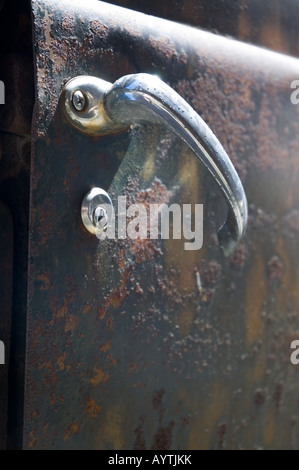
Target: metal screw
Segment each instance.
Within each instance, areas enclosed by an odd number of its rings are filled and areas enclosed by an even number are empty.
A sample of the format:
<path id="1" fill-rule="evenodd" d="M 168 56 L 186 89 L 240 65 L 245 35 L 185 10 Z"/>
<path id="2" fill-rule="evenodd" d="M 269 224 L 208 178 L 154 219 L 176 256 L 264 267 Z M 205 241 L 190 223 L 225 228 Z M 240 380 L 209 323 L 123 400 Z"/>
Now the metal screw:
<path id="1" fill-rule="evenodd" d="M 86 100 L 86 99 L 82 91 L 81 90 L 77 90 L 73 93 L 72 98 L 72 103 L 74 107 L 77 111 L 82 111 L 85 106 Z"/>
<path id="2" fill-rule="evenodd" d="M 101 229 L 101 230 L 105 229 L 108 223 L 108 217 L 107 212 L 103 207 L 99 206 L 94 210 L 93 214 L 93 218 L 94 224 L 97 229 Z"/>

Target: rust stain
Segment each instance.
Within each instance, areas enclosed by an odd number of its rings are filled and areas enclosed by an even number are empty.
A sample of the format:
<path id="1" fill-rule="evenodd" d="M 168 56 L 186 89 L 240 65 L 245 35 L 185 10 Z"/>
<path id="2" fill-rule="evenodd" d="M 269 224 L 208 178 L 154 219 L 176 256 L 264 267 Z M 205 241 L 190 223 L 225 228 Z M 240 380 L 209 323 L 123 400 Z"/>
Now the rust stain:
<path id="1" fill-rule="evenodd" d="M 88 304 L 85 304 L 84 308 L 83 309 L 83 314 L 88 314 L 90 312 L 91 308 L 92 307 Z"/>
<path id="2" fill-rule="evenodd" d="M 132 193 L 132 188 L 134 191 L 134 182 L 132 186 L 132 180 L 128 180 L 128 188 L 130 188 L 128 196 L 132 201 L 133 197 L 136 201 L 136 203 L 144 204 L 147 209 L 151 207 L 149 206 L 154 203 L 159 204 L 168 203 L 173 194 L 173 191 L 169 191 L 165 185 L 164 185 L 160 179 L 155 178 L 149 188 L 145 190 L 141 190 L 139 189 L 135 197 Z"/>
<path id="3" fill-rule="evenodd" d="M 70 33 L 72 33 L 74 28 L 75 22 L 74 16 L 68 13 L 66 13 L 63 20 L 62 19 L 62 23 L 61 23 L 63 28 Z"/>
<path id="4" fill-rule="evenodd" d="M 151 450 L 167 450 L 171 449 L 172 443 L 172 431 L 175 425 L 173 421 L 169 422 L 167 425 L 163 424 L 164 419 L 164 415 L 168 406 L 162 402 L 165 395 L 165 390 L 163 388 L 154 392 L 152 400 L 153 409 L 158 413 L 159 426 L 153 437 L 153 440 L 151 446 Z"/>
<path id="5" fill-rule="evenodd" d="M 36 437 L 35 439 L 34 432 L 32 431 L 28 433 L 28 436 L 30 440 L 28 443 L 28 447 L 31 448 L 35 447 L 38 441 Z"/>
<path id="6" fill-rule="evenodd" d="M 59 370 L 63 370 L 65 369 L 65 365 L 64 363 L 66 356 L 66 351 L 64 354 L 59 357 L 56 361 L 57 364 L 59 368 Z"/>
<path id="7" fill-rule="evenodd" d="M 70 47 L 68 43 L 70 41 L 66 40 L 63 44 L 60 40 L 52 39 L 51 48 L 51 52 L 53 63 L 53 71 L 56 73 L 60 73 L 61 71 L 65 66 L 67 62 L 69 55 L 70 51 Z"/>
<path id="8" fill-rule="evenodd" d="M 64 441 L 68 441 L 72 433 L 75 435 L 77 435 L 79 432 L 79 427 L 77 422 L 72 422 L 65 431 L 64 440 Z"/>
<path id="9" fill-rule="evenodd" d="M 118 265 L 119 271 L 124 271 L 125 265 L 125 250 L 120 250 L 119 254 Z"/>
<path id="10" fill-rule="evenodd" d="M 243 268 L 248 257 L 248 250 L 244 243 L 240 243 L 233 253 L 230 257 L 230 261 L 234 267 L 239 268 Z"/>
<path id="11" fill-rule="evenodd" d="M 48 361 L 49 362 L 43 362 L 39 364 L 39 370 L 44 370 L 44 369 L 48 370 L 52 370 L 52 363 Z"/>
<path id="12" fill-rule="evenodd" d="M 42 380 L 41 380 L 43 391 L 48 390 L 48 395 L 50 404 L 52 405 L 55 403 L 56 399 L 56 389 L 58 382 L 58 378 L 57 374 L 54 369 L 55 365 L 50 362 L 42 362 L 44 363 L 39 363 L 38 368 L 39 370 L 43 370 L 45 371 L 42 376 Z"/>
<path id="13" fill-rule="evenodd" d="M 122 276 L 121 284 L 118 289 L 113 289 L 106 300 L 103 302 L 103 306 L 99 307 L 99 315 L 102 320 L 105 316 L 108 308 L 111 307 L 114 309 L 116 309 L 120 307 L 124 299 L 127 297 L 128 293 L 127 286 L 127 282 L 130 276 L 132 270 L 132 266 L 130 266 L 123 271 Z"/>
<path id="14" fill-rule="evenodd" d="M 42 282 L 43 282 L 43 286 L 40 287 L 41 290 L 49 290 L 54 288 L 53 284 L 52 286 L 49 279 L 49 272 L 44 272 L 46 273 L 39 273 L 41 274 L 37 275 L 37 279 Z"/>
<path id="15" fill-rule="evenodd" d="M 101 38 L 105 38 L 107 35 L 109 30 L 107 26 L 103 23 L 100 21 L 96 19 L 90 21 L 90 28 L 93 33 L 98 37 Z"/>
<path id="16" fill-rule="evenodd" d="M 145 450 L 147 449 L 146 444 L 145 433 L 143 427 L 145 420 L 145 416 L 141 416 L 139 420 L 139 424 L 135 430 L 134 429 L 134 433 L 136 437 L 135 442 L 133 448 L 135 450 Z"/>
<path id="17" fill-rule="evenodd" d="M 105 383 L 109 380 L 110 376 L 110 374 L 107 374 L 103 372 L 103 371 L 99 369 L 95 369 L 96 374 L 90 381 L 91 384 L 95 386 L 96 386 L 101 383 Z"/>
<path id="18" fill-rule="evenodd" d="M 269 261 L 267 266 L 268 270 L 268 274 L 270 281 L 277 280 L 281 279 L 283 275 L 284 267 L 282 262 L 279 257 L 275 255 Z"/>
<path id="19" fill-rule="evenodd" d="M 108 340 L 107 342 L 100 346 L 100 351 L 102 352 L 106 352 L 111 348 L 112 340 Z"/>
<path id="20" fill-rule="evenodd" d="M 178 286 L 181 273 L 178 269 L 173 268 L 167 272 L 165 272 L 162 265 L 156 264 L 155 268 L 155 272 L 157 277 L 157 282 L 158 288 L 155 290 L 166 296 L 169 303 L 178 305 L 182 305 L 189 299 L 189 295 L 186 290 L 182 292 L 179 290 Z M 149 290 L 152 291 L 152 289 Z"/>
<path id="21" fill-rule="evenodd" d="M 219 280 L 221 278 L 222 268 L 220 264 L 215 261 L 211 261 L 207 263 L 207 266 L 204 271 L 204 282 L 206 285 L 210 285 L 214 286 Z"/>
<path id="22" fill-rule="evenodd" d="M 149 36 L 149 41 L 152 47 L 157 51 L 163 55 L 166 60 L 173 60 L 177 61 L 178 60 L 178 56 L 173 43 L 168 37 L 162 37 L 154 38 L 153 36 Z"/>
<path id="23" fill-rule="evenodd" d="M 141 183 L 137 177 L 128 177 L 126 185 L 123 190 L 123 194 L 127 199 L 127 206 L 136 203 L 144 204 L 147 209 L 149 209 L 151 204 L 155 203 L 159 204 L 168 202 L 173 193 L 172 191 L 168 191 L 166 187 L 161 180 L 155 177 L 151 184 L 149 188 L 146 189 L 140 188 Z"/>
<path id="24" fill-rule="evenodd" d="M 172 431 L 175 425 L 174 422 L 170 422 L 167 426 L 160 426 L 157 432 L 155 433 L 151 447 L 152 450 L 167 450 L 171 449 L 172 441 Z"/>
<path id="25" fill-rule="evenodd" d="M 154 393 L 152 400 L 153 409 L 155 410 L 159 410 L 161 413 L 164 409 L 163 404 L 163 398 L 165 394 L 165 392 L 164 388 L 162 388 Z"/>
<path id="26" fill-rule="evenodd" d="M 97 416 L 101 413 L 102 409 L 102 406 L 96 404 L 94 400 L 90 397 L 88 396 L 86 400 L 86 405 L 85 409 L 89 415 L 93 418 L 97 418 Z"/>
<path id="27" fill-rule="evenodd" d="M 74 280 L 70 275 L 67 275 L 65 281 L 66 279 L 66 287 L 67 285 L 66 293 L 66 297 L 69 303 L 72 303 L 77 297 L 79 293 L 80 295 L 80 290 Z"/>
<path id="28" fill-rule="evenodd" d="M 216 261 L 213 260 L 205 264 L 206 268 L 205 266 L 203 273 L 202 285 L 200 289 L 201 301 L 207 304 L 211 301 L 214 294 L 215 294 L 218 283 L 221 279 L 222 273 L 222 268 L 220 264 Z"/>
<path id="29" fill-rule="evenodd" d="M 113 329 L 113 321 L 111 317 L 108 317 L 106 321 L 106 324 L 107 330 L 112 331 Z"/>
<path id="30" fill-rule="evenodd" d="M 266 397 L 266 392 L 263 390 L 259 389 L 255 391 L 254 398 L 254 402 L 257 407 L 259 407 L 265 403 Z"/>
<path id="31" fill-rule="evenodd" d="M 64 300 L 63 305 L 60 307 L 58 307 L 58 300 L 56 296 L 50 301 L 50 308 L 53 313 L 53 319 L 55 320 L 61 318 L 63 318 L 68 312 L 68 306 L 66 300 Z"/>
<path id="32" fill-rule="evenodd" d="M 135 257 L 135 263 L 142 263 L 153 259 L 156 255 L 161 257 L 162 253 L 157 240 L 143 239 L 138 238 L 135 240 L 126 240 L 122 243 L 118 243 L 118 252 L 117 261 L 121 274 L 121 282 L 119 286 L 113 289 L 110 293 L 104 300 L 98 311 L 102 320 L 105 316 L 110 306 L 114 309 L 119 308 L 128 295 L 129 290 L 127 286 L 128 280 L 130 279 L 133 268 L 132 261 L 128 267 L 125 257 L 128 249 Z M 129 177 L 123 193 L 127 198 L 127 204 L 141 203 L 148 209 L 153 202 L 159 204 L 168 202 L 172 194 L 160 180 L 155 178 L 151 185 L 148 189 L 139 189 L 139 179 Z M 140 295 L 144 293 L 142 287 L 136 283 L 135 288 Z M 125 245 L 127 250 L 122 247 Z"/>
<path id="33" fill-rule="evenodd" d="M 118 362 L 118 360 L 114 358 L 113 357 L 110 353 L 108 356 L 107 354 L 107 358 L 110 362 L 110 365 L 113 366 L 117 364 Z"/>
<path id="34" fill-rule="evenodd" d="M 130 251 L 135 255 L 137 263 L 141 263 L 145 261 L 148 261 L 153 259 L 155 255 L 162 255 L 162 253 L 161 249 L 157 246 L 157 242 L 154 240 L 137 238 L 132 244 L 130 248 Z"/>
<path id="35" fill-rule="evenodd" d="M 69 315 L 66 320 L 64 329 L 66 333 L 67 332 L 75 330 L 78 326 L 80 322 L 80 318 L 74 315 Z"/>

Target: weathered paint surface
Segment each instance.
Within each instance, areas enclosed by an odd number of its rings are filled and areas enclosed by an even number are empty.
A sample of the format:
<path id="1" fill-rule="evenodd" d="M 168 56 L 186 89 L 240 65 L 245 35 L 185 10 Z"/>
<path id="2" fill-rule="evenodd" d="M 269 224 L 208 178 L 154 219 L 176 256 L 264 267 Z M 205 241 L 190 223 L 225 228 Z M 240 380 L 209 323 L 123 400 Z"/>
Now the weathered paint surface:
<path id="1" fill-rule="evenodd" d="M 80 8 L 80 2 L 33 0 L 37 97 L 33 125 L 33 146 L 31 188 L 29 290 L 24 425 L 24 448 L 158 449 L 298 448 L 299 427 L 297 415 L 299 393 L 298 368 L 290 363 L 290 342 L 299 336 L 298 204 L 299 198 L 299 108 L 290 103 L 290 82 L 299 76 L 299 62 L 294 59 L 162 20 L 151 18 L 99 2 L 91 2 Z M 247 234 L 235 253 L 228 260 L 222 256 L 215 237 L 216 229 L 224 218 L 226 207 L 214 181 L 186 148 L 164 129 L 148 125 L 117 135 L 93 138 L 79 134 L 64 122 L 59 107 L 60 91 L 68 79 L 81 74 L 95 75 L 112 82 L 123 74 L 136 72 L 157 73 L 183 96 L 203 117 L 212 128 L 231 157 L 244 183 L 250 207 L 250 218 Z M 114 199 L 125 194 L 130 202 L 204 203 L 204 246 L 197 252 L 183 251 L 184 240 L 155 241 L 129 240 L 100 242 L 86 232 L 80 220 L 80 203 L 92 185 L 107 189 Z"/>

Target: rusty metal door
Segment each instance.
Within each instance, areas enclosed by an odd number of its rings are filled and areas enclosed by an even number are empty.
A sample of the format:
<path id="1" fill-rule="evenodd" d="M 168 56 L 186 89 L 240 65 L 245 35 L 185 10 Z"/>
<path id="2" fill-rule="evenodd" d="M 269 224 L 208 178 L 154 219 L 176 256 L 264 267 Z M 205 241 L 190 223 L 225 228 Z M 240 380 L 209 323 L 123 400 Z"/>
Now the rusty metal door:
<path id="1" fill-rule="evenodd" d="M 21 313 L 12 323 L 23 325 L 22 332 L 13 333 L 11 355 L 16 347 L 18 361 L 25 363 L 24 371 L 12 358 L 10 386 L 16 390 L 9 398 L 9 445 L 29 449 L 101 449 L 128 450 L 298 448 L 298 369 L 290 360 L 290 343 L 299 337 L 299 159 L 299 108 L 291 102 L 291 84 L 299 75 L 299 62 L 295 58 L 187 26 L 97 1 L 70 1 L 32 0 L 34 58 L 35 102 L 31 131 L 30 206 L 28 237 L 29 260 L 26 323 Z M 124 75 L 137 73 L 157 74 L 191 105 L 214 132 L 233 162 L 246 191 L 249 208 L 247 233 L 232 254 L 226 258 L 218 247 L 216 232 L 226 216 L 227 209 L 221 192 L 208 170 L 195 159 L 190 149 L 165 126 L 148 123 L 105 135 L 90 136 L 69 125 L 62 111 L 62 90 L 68 81 L 77 76 L 95 76 L 112 83 Z M 83 196 L 93 187 L 103 188 L 114 200 L 125 195 L 129 204 L 203 204 L 203 246 L 195 251 L 184 250 L 184 239 L 129 239 L 101 241 L 87 232 L 81 220 L 80 209 Z"/>

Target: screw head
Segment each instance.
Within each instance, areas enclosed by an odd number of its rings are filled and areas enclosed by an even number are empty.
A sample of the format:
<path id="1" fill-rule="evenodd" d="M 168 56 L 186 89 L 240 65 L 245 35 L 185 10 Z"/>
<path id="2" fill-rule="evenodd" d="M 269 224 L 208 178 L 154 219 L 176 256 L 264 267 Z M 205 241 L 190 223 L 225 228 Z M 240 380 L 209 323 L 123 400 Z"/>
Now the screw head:
<path id="1" fill-rule="evenodd" d="M 86 100 L 85 96 L 81 90 L 77 90 L 73 93 L 72 98 L 72 103 L 74 107 L 77 111 L 82 111 L 85 106 L 86 102 Z"/>
<path id="2" fill-rule="evenodd" d="M 86 194 L 82 202 L 81 207 L 81 215 L 82 221 L 86 229 L 91 233 L 97 236 L 100 240 L 101 234 L 107 230 L 110 223 L 113 223 L 114 219 L 114 208 L 111 199 L 106 191 L 100 188 L 94 187 Z"/>
<path id="3" fill-rule="evenodd" d="M 93 219 L 95 227 L 102 230 L 107 226 L 108 222 L 108 216 L 107 212 L 103 207 L 99 206 L 95 208 L 93 215 Z"/>

